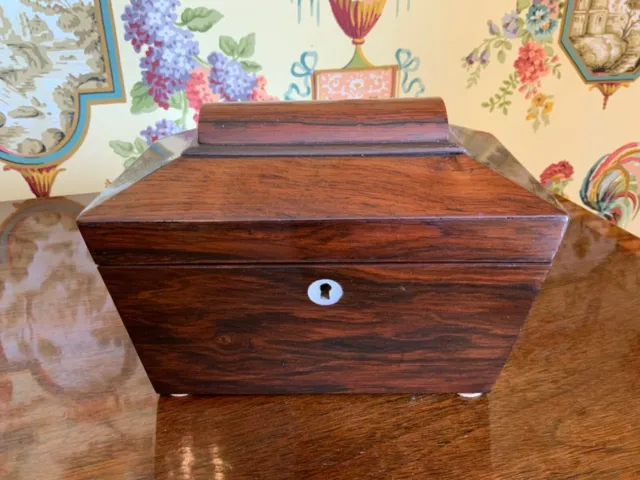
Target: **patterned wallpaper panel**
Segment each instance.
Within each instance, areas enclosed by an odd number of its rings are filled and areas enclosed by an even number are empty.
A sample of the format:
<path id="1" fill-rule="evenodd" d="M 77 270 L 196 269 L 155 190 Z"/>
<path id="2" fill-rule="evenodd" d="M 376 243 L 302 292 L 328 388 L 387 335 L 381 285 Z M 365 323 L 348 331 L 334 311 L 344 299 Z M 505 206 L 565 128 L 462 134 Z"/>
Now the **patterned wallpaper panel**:
<path id="1" fill-rule="evenodd" d="M 640 132 L 633 120 L 640 93 L 634 82 L 640 71 L 640 0 L 493 0 L 489 2 L 461 0 L 13 0 L 0 7 L 0 201 L 100 191 L 133 163 L 152 141 L 196 126 L 200 106 L 208 102 L 443 96 L 453 123 L 494 133 L 546 188 L 594 211 L 618 225 L 640 235 L 638 180 L 640 173 Z"/>

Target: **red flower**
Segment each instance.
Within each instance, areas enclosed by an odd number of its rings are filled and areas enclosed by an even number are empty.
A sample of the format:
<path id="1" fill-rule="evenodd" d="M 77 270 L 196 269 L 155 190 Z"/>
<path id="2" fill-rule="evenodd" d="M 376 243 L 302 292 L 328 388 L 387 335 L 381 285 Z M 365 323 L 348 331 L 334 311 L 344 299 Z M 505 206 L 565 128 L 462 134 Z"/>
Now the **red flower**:
<path id="1" fill-rule="evenodd" d="M 520 82 L 523 86 L 530 85 L 541 86 L 540 79 L 550 73 L 551 69 L 546 63 L 547 56 L 544 47 L 532 41 L 529 41 L 519 49 L 519 55 L 514 64 L 516 70 L 519 77 Z"/>
<path id="2" fill-rule="evenodd" d="M 258 75 L 256 78 L 256 87 L 252 91 L 250 98 L 250 100 L 255 101 L 273 101 L 280 100 L 276 97 L 268 94 L 266 90 L 267 80 L 263 75 Z"/>
<path id="3" fill-rule="evenodd" d="M 552 184 L 570 180 L 574 174 L 574 167 L 567 161 L 562 161 L 550 165 L 540 174 L 540 181 L 543 186 L 547 187 Z"/>
<path id="4" fill-rule="evenodd" d="M 204 103 L 214 103 L 220 101 L 220 96 L 216 94 L 210 89 L 209 78 L 210 69 L 203 67 L 197 67 L 190 73 L 190 78 L 186 84 L 186 95 L 189 107 L 196 110 L 193 118 L 197 124 L 199 117 L 199 111 Z"/>

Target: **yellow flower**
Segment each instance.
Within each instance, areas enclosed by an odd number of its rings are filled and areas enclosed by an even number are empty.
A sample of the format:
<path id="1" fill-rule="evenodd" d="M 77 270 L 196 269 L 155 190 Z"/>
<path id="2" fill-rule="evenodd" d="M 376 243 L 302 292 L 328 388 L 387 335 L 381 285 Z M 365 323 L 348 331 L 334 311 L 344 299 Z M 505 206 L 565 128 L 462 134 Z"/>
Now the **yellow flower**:
<path id="1" fill-rule="evenodd" d="M 552 101 L 551 101 L 544 103 L 543 114 L 548 114 L 552 111 L 554 106 L 554 102 Z"/>
<path id="2" fill-rule="evenodd" d="M 526 120 L 532 120 L 538 117 L 538 109 L 534 107 L 528 109 L 528 113 L 526 117 Z"/>
<path id="3" fill-rule="evenodd" d="M 547 96 L 541 93 L 540 93 L 536 95 L 535 95 L 532 100 L 532 105 L 537 106 L 535 107 L 540 107 L 544 105 L 547 98 Z"/>

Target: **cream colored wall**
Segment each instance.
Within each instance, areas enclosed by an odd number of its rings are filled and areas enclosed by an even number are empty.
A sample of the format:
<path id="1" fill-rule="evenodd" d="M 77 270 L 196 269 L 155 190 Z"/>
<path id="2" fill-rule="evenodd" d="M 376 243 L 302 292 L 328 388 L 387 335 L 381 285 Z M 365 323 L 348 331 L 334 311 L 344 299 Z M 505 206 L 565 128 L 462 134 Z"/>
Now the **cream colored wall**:
<path id="1" fill-rule="evenodd" d="M 640 88 L 634 85 L 622 89 L 612 96 L 607 109 L 602 110 L 602 95 L 597 91 L 590 91 L 558 44 L 560 29 L 555 32 L 552 45 L 561 63 L 562 78 L 545 77 L 543 91 L 554 95 L 555 102 L 550 125 L 535 132 L 526 117 L 531 102 L 519 94 L 514 95 L 510 114 L 490 113 L 479 104 L 493 94 L 511 72 L 520 42 L 516 40 L 504 64 L 498 63 L 492 51 L 492 60 L 475 88 L 466 89 L 467 72 L 462 67 L 462 59 L 489 34 L 486 20 L 491 19 L 498 23 L 505 12 L 514 10 L 517 0 L 494 0 L 487 2 L 464 0 L 413 0 L 409 11 L 402 0 L 397 16 L 395 0 L 389 0 L 381 17 L 366 40 L 364 51 L 369 60 L 376 65 L 393 64 L 395 51 L 400 47 L 409 49 L 422 61 L 417 74 L 424 82 L 427 96 L 442 96 L 446 101 L 452 123 L 489 131 L 496 135 L 536 177 L 551 163 L 567 159 L 575 169 L 574 179 L 565 189 L 565 194 L 581 205 L 579 190 L 588 170 L 602 156 L 627 143 L 638 140 L 638 130 L 633 119 L 640 97 Z M 185 7 L 214 7 L 225 17 L 208 32 L 196 34 L 203 56 L 217 48 L 219 35 L 231 35 L 237 38 L 252 32 L 256 33 L 256 48 L 253 59 L 262 65 L 269 93 L 281 97 L 293 79 L 289 69 L 304 50 L 316 50 L 319 55 L 318 69 L 340 68 L 348 62 L 353 52 L 353 47 L 332 16 L 327 0 L 322 0 L 320 25 L 308 12 L 308 0 L 304 0 L 302 21 L 298 24 L 296 5 L 287 0 L 183 0 L 178 12 Z M 65 161 L 52 189 L 52 196 L 99 191 L 123 170 L 123 160 L 108 146 L 111 140 L 131 141 L 144 128 L 156 121 L 167 117 L 167 112 L 160 109 L 148 114 L 133 115 L 129 111 L 131 98 L 127 102 L 93 106 L 85 139 L 72 157 Z M 126 93 L 140 78 L 139 55 L 125 39 L 121 15 L 127 2 L 123 0 L 111 0 Z M 13 200 L 33 196 L 25 183 L 16 171 L 0 172 L 0 200 Z M 640 217 L 626 227 L 640 235 Z M 195 127 L 190 117 L 188 128 Z"/>

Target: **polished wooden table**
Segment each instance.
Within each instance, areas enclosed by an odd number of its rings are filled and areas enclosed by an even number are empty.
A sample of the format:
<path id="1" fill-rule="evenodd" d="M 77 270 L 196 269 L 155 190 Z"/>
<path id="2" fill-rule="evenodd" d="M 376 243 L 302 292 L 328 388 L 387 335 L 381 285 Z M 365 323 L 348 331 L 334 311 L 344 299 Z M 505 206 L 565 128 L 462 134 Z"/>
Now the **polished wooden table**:
<path id="1" fill-rule="evenodd" d="M 402 479 L 640 479 L 640 240 L 566 201 L 573 220 L 553 268 L 503 372 L 490 395 L 471 401 L 452 395 L 216 397 L 159 397 L 153 392 L 114 307 L 75 226 L 75 216 L 93 196 L 85 196 L 0 204 L 0 479 Z"/>

